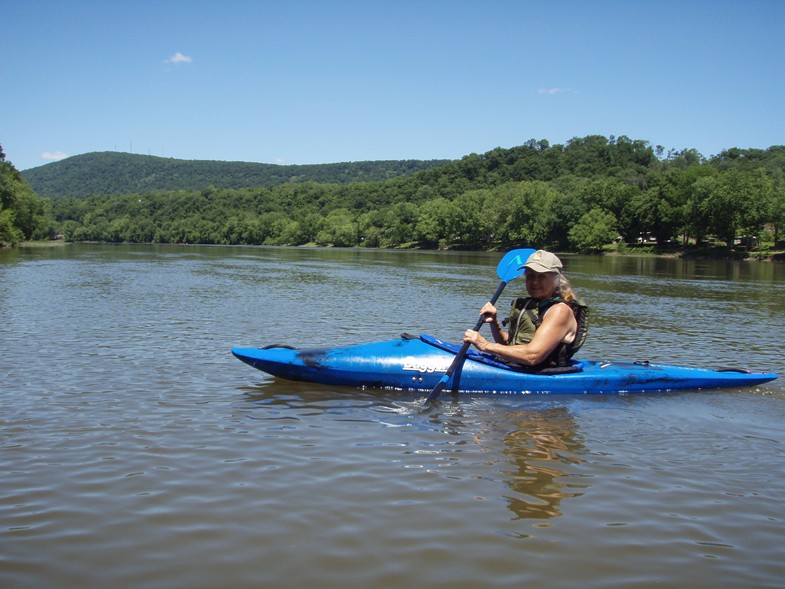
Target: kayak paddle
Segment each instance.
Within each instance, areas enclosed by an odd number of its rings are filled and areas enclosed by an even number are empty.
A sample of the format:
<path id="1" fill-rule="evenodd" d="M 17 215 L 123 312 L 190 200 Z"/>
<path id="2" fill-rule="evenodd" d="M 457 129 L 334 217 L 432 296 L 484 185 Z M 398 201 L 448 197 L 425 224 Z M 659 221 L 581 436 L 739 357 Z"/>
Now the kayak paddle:
<path id="1" fill-rule="evenodd" d="M 490 304 L 495 304 L 505 287 L 507 283 L 524 273 L 524 265 L 531 254 L 535 253 L 535 249 L 528 248 L 511 251 L 504 255 L 497 266 L 497 274 L 501 281 L 496 291 L 490 300 Z M 471 344 L 465 341 L 444 375 L 425 400 L 426 405 L 438 398 L 440 394 L 455 371 L 462 362 Z M 473 329 L 477 332 L 485 322 L 485 317 L 481 316 Z"/>

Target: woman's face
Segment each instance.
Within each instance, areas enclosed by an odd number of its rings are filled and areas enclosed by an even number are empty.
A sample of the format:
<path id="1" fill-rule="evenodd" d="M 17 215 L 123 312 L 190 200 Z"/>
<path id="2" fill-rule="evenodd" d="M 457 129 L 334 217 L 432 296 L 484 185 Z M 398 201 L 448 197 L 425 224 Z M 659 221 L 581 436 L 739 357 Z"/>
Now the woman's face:
<path id="1" fill-rule="evenodd" d="M 527 291 L 532 298 L 537 299 L 541 299 L 550 298 L 554 293 L 556 289 L 556 273 L 539 273 L 527 268 L 525 272 L 525 279 Z"/>

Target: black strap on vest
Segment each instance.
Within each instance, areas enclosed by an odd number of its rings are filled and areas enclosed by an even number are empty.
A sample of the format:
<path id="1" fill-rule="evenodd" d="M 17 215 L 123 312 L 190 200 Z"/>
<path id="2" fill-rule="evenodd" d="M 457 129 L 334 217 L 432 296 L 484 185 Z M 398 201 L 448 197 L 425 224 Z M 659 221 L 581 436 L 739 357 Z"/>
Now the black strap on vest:
<path id="1" fill-rule="evenodd" d="M 558 367 L 568 367 L 570 358 L 582 346 L 587 334 L 587 328 L 588 308 L 583 304 L 575 300 L 566 302 L 560 294 L 550 299 L 538 302 L 536 306 L 537 312 L 530 308 L 531 297 L 523 297 L 516 299 L 513 303 L 513 307 L 519 309 L 527 316 L 537 329 L 542 324 L 542 318 L 547 310 L 552 306 L 559 303 L 565 303 L 571 308 L 576 319 L 577 327 L 574 341 L 569 344 L 561 343 L 554 350 L 536 369 L 540 370 Z M 504 325 L 508 324 L 509 318 L 504 320 Z"/>

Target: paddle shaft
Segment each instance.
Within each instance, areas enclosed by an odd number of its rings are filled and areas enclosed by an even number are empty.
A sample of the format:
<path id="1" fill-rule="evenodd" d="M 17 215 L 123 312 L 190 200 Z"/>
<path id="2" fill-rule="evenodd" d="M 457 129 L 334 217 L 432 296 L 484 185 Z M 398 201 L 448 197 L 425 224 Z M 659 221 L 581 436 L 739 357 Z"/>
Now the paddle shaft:
<path id="1" fill-rule="evenodd" d="M 444 388 L 454 372 L 463 361 L 466 354 L 471 344 L 465 341 L 444 375 L 431 392 L 426 399 L 426 404 L 438 398 Z M 490 304 L 494 305 L 506 286 L 507 282 L 503 280 L 499 285 L 496 291 L 490 300 Z M 481 316 L 474 327 L 474 331 L 478 331 L 485 322 L 485 317 Z"/>

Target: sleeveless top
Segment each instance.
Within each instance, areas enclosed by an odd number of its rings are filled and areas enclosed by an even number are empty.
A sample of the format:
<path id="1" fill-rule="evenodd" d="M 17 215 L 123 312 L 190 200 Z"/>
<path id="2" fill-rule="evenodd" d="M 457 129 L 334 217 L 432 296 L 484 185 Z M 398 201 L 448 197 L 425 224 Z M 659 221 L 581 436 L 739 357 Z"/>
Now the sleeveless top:
<path id="1" fill-rule="evenodd" d="M 505 325 L 509 324 L 508 333 L 508 345 L 517 345 L 529 343 L 538 329 L 547 310 L 555 304 L 564 303 L 571 307 L 577 323 L 575 339 L 570 343 L 560 343 L 552 353 L 540 364 L 535 368 L 560 367 L 567 366 L 571 357 L 584 343 L 587 335 L 588 327 L 588 307 L 578 299 L 567 302 L 559 295 L 550 299 L 538 302 L 530 297 L 521 297 L 514 300 L 512 304 L 509 318 L 504 320 Z"/>

